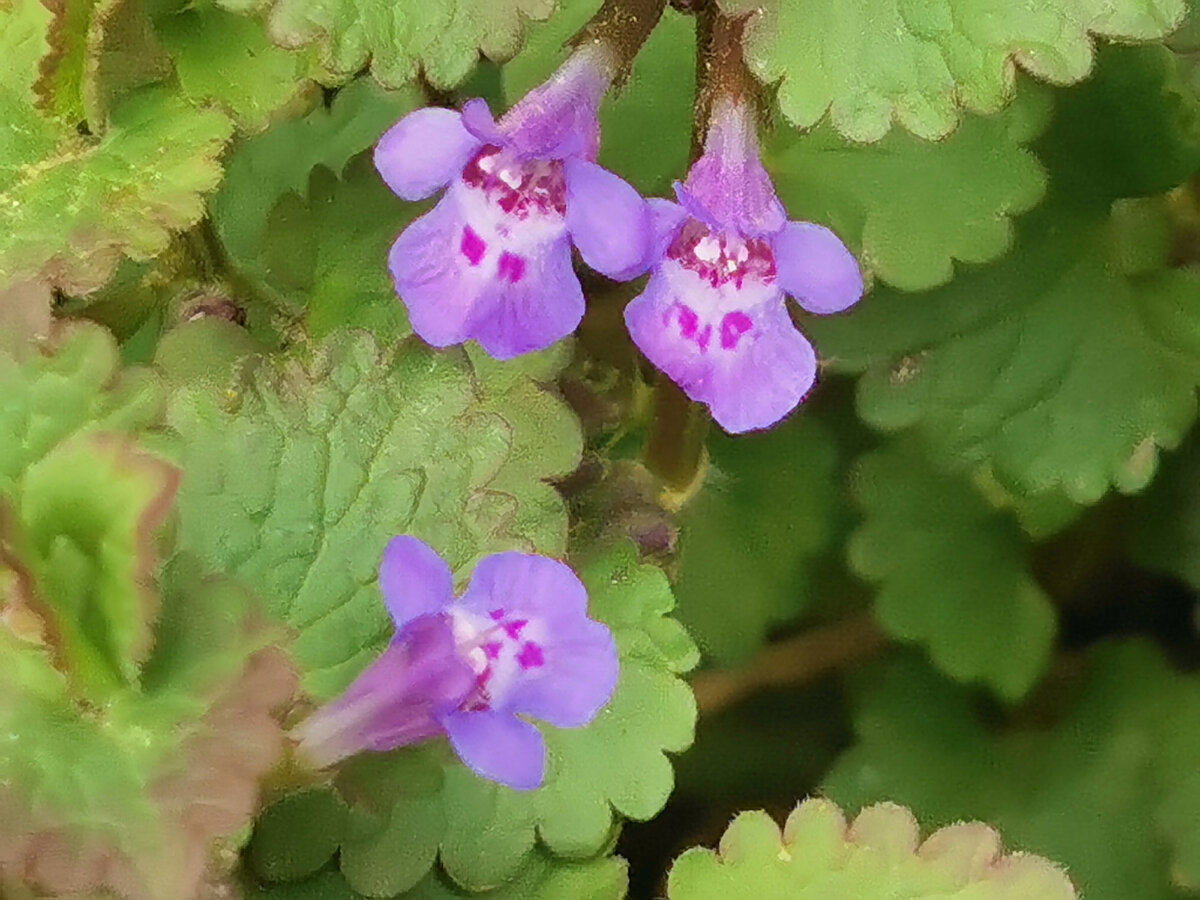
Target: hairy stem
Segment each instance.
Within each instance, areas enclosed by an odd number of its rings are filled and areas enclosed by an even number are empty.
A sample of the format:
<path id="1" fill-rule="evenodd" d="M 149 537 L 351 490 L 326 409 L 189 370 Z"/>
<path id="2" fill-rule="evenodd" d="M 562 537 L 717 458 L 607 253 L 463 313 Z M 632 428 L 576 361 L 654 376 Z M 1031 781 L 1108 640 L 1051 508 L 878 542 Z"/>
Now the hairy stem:
<path id="1" fill-rule="evenodd" d="M 700 155 L 714 102 L 719 97 L 757 106 L 759 85 L 745 63 L 742 51 L 742 39 L 747 16 L 734 17 L 718 14 L 715 2 L 701 8 L 697 16 L 697 99 L 693 129 L 693 159 Z"/>
<path id="2" fill-rule="evenodd" d="M 654 391 L 654 417 L 645 454 L 646 465 L 672 492 L 689 493 L 704 463 L 705 444 L 710 422 L 706 409 L 702 405 L 693 403 L 671 379 L 662 373 L 658 373 Z"/>
<path id="3" fill-rule="evenodd" d="M 638 52 L 657 24 L 666 6 L 666 0 L 606 0 L 592 18 L 569 43 L 572 47 L 580 48 L 591 44 L 601 46 L 612 58 L 619 73 L 627 72 Z"/>
<path id="4" fill-rule="evenodd" d="M 797 686 L 810 683 L 831 672 L 863 661 L 875 655 L 887 645 L 888 639 L 869 612 L 858 616 L 808 631 L 793 638 L 769 645 L 744 667 L 732 670 L 701 672 L 691 681 L 701 715 L 711 715 L 765 688 L 788 685 Z"/>
<path id="5" fill-rule="evenodd" d="M 662 479 L 669 489 L 676 492 L 690 492 L 703 466 L 705 440 L 711 420 L 703 406 L 690 402 L 686 396 L 667 376 L 658 373 L 654 396 L 654 419 L 645 457 L 648 468 Z M 698 159 L 703 150 L 709 115 L 716 97 L 745 98 L 755 90 L 755 82 L 745 65 L 741 50 L 741 39 L 745 19 L 720 15 L 714 3 L 706 3 L 697 11 L 697 103 L 693 129 L 692 160 Z"/>

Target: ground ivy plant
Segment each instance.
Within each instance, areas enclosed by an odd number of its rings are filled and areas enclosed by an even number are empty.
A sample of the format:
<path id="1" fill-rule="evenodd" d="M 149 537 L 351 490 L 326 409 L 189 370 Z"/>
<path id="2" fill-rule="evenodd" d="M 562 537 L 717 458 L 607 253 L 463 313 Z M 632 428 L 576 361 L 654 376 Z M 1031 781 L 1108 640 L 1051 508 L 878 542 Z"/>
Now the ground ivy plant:
<path id="1" fill-rule="evenodd" d="M 0 0 L 0 895 L 11 898 L 657 900 L 848 898 L 859 900 L 1185 900 L 1200 886 L 1200 6 L 1174 0 Z"/>

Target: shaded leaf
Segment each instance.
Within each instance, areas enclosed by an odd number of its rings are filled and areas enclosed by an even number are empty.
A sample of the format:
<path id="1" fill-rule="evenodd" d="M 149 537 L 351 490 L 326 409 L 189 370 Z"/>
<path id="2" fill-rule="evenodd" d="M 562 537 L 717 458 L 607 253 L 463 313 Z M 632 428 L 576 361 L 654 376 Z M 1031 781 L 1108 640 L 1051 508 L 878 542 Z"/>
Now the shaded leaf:
<path id="1" fill-rule="evenodd" d="M 1164 247 L 1142 252 L 1136 267 L 1111 252 L 1122 233 L 1107 214 L 1055 205 L 1038 211 L 1023 222 L 1014 252 L 995 265 L 962 274 L 942 289 L 913 296 L 880 289 L 851 316 L 806 322 L 832 365 L 865 373 L 859 384 L 858 408 L 865 421 L 887 431 L 914 426 L 937 452 L 975 464 L 988 464 L 997 480 L 1023 494 L 1060 491 L 1077 503 L 1095 503 L 1112 485 L 1123 491 L 1139 491 L 1152 477 L 1159 448 L 1175 446 L 1196 417 L 1195 389 L 1200 382 L 1200 308 L 1190 301 L 1198 286 L 1193 273 L 1160 269 Z"/>
<path id="2" fill-rule="evenodd" d="M 744 662 L 763 644 L 771 627 L 794 620 L 810 602 L 808 564 L 829 544 L 829 520 L 836 502 L 835 449 L 830 434 L 814 420 L 798 416 L 766 433 L 733 438 L 715 434 L 708 442 L 713 464 L 704 490 L 685 507 L 680 518 L 678 590 L 680 617 L 706 653 L 718 664 L 729 666 Z"/>
<path id="3" fill-rule="evenodd" d="M 1016 699 L 1029 690 L 1048 665 L 1056 629 L 1056 615 L 1050 600 L 1031 575 L 1026 544 L 1015 522 L 990 507 L 966 479 L 937 471 L 923 457 L 918 446 L 897 444 L 860 459 L 854 478 L 858 500 L 865 513 L 865 522 L 852 538 L 848 552 L 855 570 L 880 586 L 875 603 L 875 616 L 894 637 L 925 644 L 935 664 L 949 675 L 963 681 L 980 680 L 1007 699 Z"/>
<path id="4" fill-rule="evenodd" d="M 404 308 L 397 295 L 387 264 L 389 248 L 400 232 L 423 209 L 419 205 L 400 202 L 382 182 L 367 156 L 360 156 L 338 180 L 325 168 L 314 169 L 306 198 L 288 193 L 273 209 L 267 225 L 264 255 L 270 284 L 291 301 L 306 308 L 307 332 L 319 339 L 342 327 L 370 329 L 383 343 L 397 340 L 411 333 Z"/>
<path id="5" fill-rule="evenodd" d="M 1200 443 L 1193 437 L 1178 451 L 1164 458 L 1161 470 L 1148 491 L 1138 500 L 1130 540 L 1132 553 L 1138 562 L 1152 569 L 1178 577 L 1200 591 Z"/>
<path id="6" fill-rule="evenodd" d="M 1029 727 L 993 737 L 975 713 L 964 691 L 907 662 L 890 667 L 866 692 L 855 716 L 860 741 L 837 763 L 825 786 L 837 801 L 854 806 L 887 798 L 911 806 L 923 823 L 934 826 L 974 817 L 991 823 L 1017 845 L 1065 864 L 1083 896 L 1170 900 L 1180 895 L 1170 884 L 1193 889 L 1199 885 L 1195 847 L 1200 846 L 1200 777 L 1193 762 L 1200 754 L 1200 681 L 1171 671 L 1153 648 L 1141 643 L 1102 646 L 1094 652 L 1086 682 L 1063 719 L 1053 729 Z"/>
<path id="7" fill-rule="evenodd" d="M 215 101 L 231 113 L 240 126 L 252 131 L 264 130 L 280 111 L 312 94 L 317 86 L 308 77 L 313 67 L 303 54 L 279 48 L 271 42 L 262 23 L 221 9 L 210 1 L 153 0 L 151 12 L 157 37 L 173 61 L 179 84 L 185 96 L 197 102 Z"/>
<path id="8" fill-rule="evenodd" d="M 604 857 L 584 862 L 571 862 L 553 859 L 544 854 L 534 854 L 511 881 L 492 890 L 468 894 L 456 888 L 437 872 L 432 872 L 413 888 L 398 896 L 408 900 L 452 900 L 466 896 L 475 896 L 489 900 L 612 900 L 621 900 L 625 895 L 627 878 L 625 861 L 616 858 Z M 357 900 L 365 896 L 353 890 L 337 869 L 327 869 L 307 880 L 268 888 L 252 887 L 247 893 L 247 900 Z"/>
<path id="9" fill-rule="evenodd" d="M 328 108 L 320 107 L 303 118 L 279 123 L 268 131 L 239 141 L 228 156 L 226 179 L 210 201 L 210 213 L 224 250 L 239 269 L 260 284 L 271 281 L 263 251 L 267 235 L 268 217 L 280 199 L 291 192 L 306 198 L 312 171 L 320 165 L 340 177 L 350 159 L 373 145 L 388 127 L 423 101 L 416 89 L 386 92 L 367 79 L 359 79 L 339 90 Z M 380 271 L 385 271 L 385 263 L 380 261 Z"/>

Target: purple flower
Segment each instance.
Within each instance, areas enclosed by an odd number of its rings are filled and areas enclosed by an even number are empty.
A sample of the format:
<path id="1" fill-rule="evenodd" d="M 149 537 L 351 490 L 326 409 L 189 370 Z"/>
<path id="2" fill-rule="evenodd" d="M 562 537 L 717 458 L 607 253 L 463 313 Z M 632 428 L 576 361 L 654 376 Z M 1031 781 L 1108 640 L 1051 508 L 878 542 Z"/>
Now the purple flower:
<path id="1" fill-rule="evenodd" d="M 715 105 L 703 154 L 690 171 L 686 184 L 675 186 L 679 203 L 651 199 L 654 222 L 651 277 L 645 292 L 629 304 L 624 315 L 633 340 L 651 362 L 679 384 L 691 399 L 708 405 L 716 421 L 728 432 L 738 433 L 771 426 L 798 405 L 816 380 L 817 362 L 813 347 L 791 322 L 784 295 L 791 294 L 805 310 L 823 315 L 847 309 L 861 297 L 864 282 L 854 257 L 830 230 L 808 222 L 789 222 L 759 157 L 753 114 L 744 104 L 724 99 Z"/>
<path id="2" fill-rule="evenodd" d="M 520 715 L 533 717 L 565 729 L 588 724 L 609 700 L 619 679 L 616 648 L 608 628 L 588 618 L 586 589 L 568 566 L 551 558 L 514 552 L 495 554 L 480 561 L 463 596 L 455 598 L 450 567 L 425 543 L 408 535 L 394 538 L 385 549 L 379 579 L 385 602 L 397 629 L 389 647 L 337 698 L 316 711 L 294 731 L 301 753 L 315 765 L 326 766 L 362 750 L 384 751 L 445 734 L 465 764 L 481 776 L 521 790 L 536 788 L 543 781 L 546 749 L 540 731 Z"/>
<path id="3" fill-rule="evenodd" d="M 584 312 L 584 296 L 572 266 L 571 243 L 590 267 L 612 278 L 629 278 L 641 268 L 651 235 L 647 205 L 631 186 L 595 163 L 599 142 L 598 106 L 612 79 L 613 66 L 605 51 L 594 45 L 576 52 L 548 82 L 531 92 L 497 123 L 483 100 L 470 100 L 461 111 L 428 107 L 409 114 L 383 136 L 375 150 L 375 165 L 392 190 L 405 200 L 419 200 L 449 186 L 436 208 L 409 225 L 392 247 L 389 262 L 397 290 L 406 305 L 414 332 L 438 348 L 474 339 L 499 360 L 545 348 L 574 331 Z"/>

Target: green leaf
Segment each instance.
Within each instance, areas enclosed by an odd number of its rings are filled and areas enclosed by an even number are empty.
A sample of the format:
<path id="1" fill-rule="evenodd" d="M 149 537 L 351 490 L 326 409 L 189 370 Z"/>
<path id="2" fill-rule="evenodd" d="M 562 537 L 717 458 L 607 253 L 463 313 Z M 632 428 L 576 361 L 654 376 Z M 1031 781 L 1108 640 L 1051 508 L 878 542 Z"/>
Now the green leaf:
<path id="1" fill-rule="evenodd" d="M 146 623 L 145 569 L 155 559 L 146 543 L 163 510 L 154 508 L 155 491 L 166 489 L 173 475 L 162 463 L 133 450 L 120 436 L 145 434 L 162 420 L 163 404 L 159 382 L 147 370 L 120 369 L 117 349 L 110 334 L 95 326 L 58 323 L 41 343 L 23 343 L 30 336 L 17 333 L 13 347 L 0 343 L 0 475 L 0 597 L 7 592 L 14 609 L 30 617 L 28 632 L 53 639 L 59 663 L 71 669 L 90 691 L 103 693 L 130 675 L 132 664 L 142 657 Z M 20 302 L 26 287 L 18 285 L 0 297 Z M 36 591 L 52 589 L 57 606 Z M 41 285 L 32 289 L 35 296 L 45 291 Z"/>
<path id="2" fill-rule="evenodd" d="M 506 382 L 479 377 L 458 353 L 436 353 L 414 341 L 381 351 L 368 336 L 342 333 L 310 352 L 251 363 L 240 383 L 227 391 L 183 390 L 174 397 L 168 420 L 183 438 L 185 478 L 180 497 L 180 544 L 217 570 L 236 573 L 266 599 L 271 612 L 301 631 L 294 650 L 309 690 L 322 699 L 342 689 L 385 640 L 391 626 L 374 583 L 381 552 L 391 535 L 413 533 L 432 543 L 460 572 L 486 553 L 515 548 L 562 553 L 567 523 L 562 500 L 544 480 L 572 471 L 582 448 L 578 424 L 564 404 L 519 375 L 522 363 L 509 364 Z"/>
<path id="3" fill-rule="evenodd" d="M 1095 75 L 1074 89 L 1059 92 L 1053 125 L 1038 153 L 1052 167 L 1058 187 L 1079 198 L 1098 197 L 1102 202 L 1118 197 L 1145 197 L 1162 193 L 1190 178 L 1200 167 L 1200 98 L 1184 84 L 1178 59 L 1167 48 L 1109 46 L 1099 50 Z"/>
<path id="4" fill-rule="evenodd" d="M 337 869 L 326 869 L 303 881 L 268 885 L 246 884 L 243 896 L 248 900 L 360 900 L 363 896 L 351 888 Z"/>
<path id="5" fill-rule="evenodd" d="M 389 126 L 423 102 L 419 91 L 412 89 L 386 93 L 368 79 L 359 79 L 339 90 L 328 108 L 320 107 L 304 118 L 281 122 L 266 132 L 237 142 L 226 160 L 226 179 L 210 201 L 210 213 L 224 249 L 236 266 L 258 283 L 271 281 L 263 253 L 268 217 L 280 199 L 291 192 L 306 197 L 312 170 L 321 165 L 340 177 L 349 160 L 374 144 Z"/>
<path id="6" fill-rule="evenodd" d="M 492 900 L 601 900 L 622 900 L 626 895 L 628 878 L 626 862 L 618 858 L 604 857 L 584 862 L 570 862 L 557 860 L 542 854 L 533 854 L 530 860 L 512 880 L 493 890 L 471 895 Z M 445 880 L 432 873 L 413 889 L 401 895 L 406 900 L 456 900 L 464 895 Z"/>
<path id="7" fill-rule="evenodd" d="M 25 563 L 32 574 L 35 591 L 48 599 L 64 663 L 92 697 L 103 697 L 116 686 L 133 683 L 152 643 L 150 626 L 157 613 L 158 597 L 151 580 L 159 562 L 152 543 L 174 497 L 181 474 L 167 462 L 137 450 L 129 440 L 110 435 L 95 435 L 88 440 L 61 444 L 27 469 L 14 499 Z"/>
<path id="8" fill-rule="evenodd" d="M 180 86 L 185 96 L 195 101 L 215 101 L 231 112 L 240 126 L 252 131 L 264 130 L 281 110 L 298 103 L 315 91 L 317 85 L 307 77 L 312 68 L 305 55 L 278 47 L 271 42 L 262 23 L 219 8 L 211 1 L 154 0 L 151 9 L 156 35 L 173 61 Z"/>
<path id="9" fill-rule="evenodd" d="M 92 134 L 100 135 L 107 129 L 111 109 L 139 88 L 169 79 L 172 64 L 154 35 L 145 5 L 134 0 L 72 0 L 52 5 L 53 17 L 48 28 L 49 54 L 40 62 L 38 82 L 35 87 L 40 107 L 68 126 L 85 123 Z"/>
<path id="10" fill-rule="evenodd" d="M 782 128 L 767 140 L 765 161 L 793 218 L 818 221 L 829 226 L 859 251 L 863 263 L 876 277 L 902 290 L 924 290 L 951 280 L 955 260 L 977 264 L 998 258 L 1011 247 L 1013 236 L 1011 217 L 1032 208 L 1041 200 L 1045 187 L 1045 174 L 1027 146 L 1042 130 L 1050 112 L 1045 91 L 1025 90 L 1008 110 L 994 117 L 967 116 L 954 134 L 933 144 L 899 130 L 872 145 L 854 144 L 825 123 L 804 135 Z"/>
<path id="11" fill-rule="evenodd" d="M 337 850 L 344 831 L 347 809 L 336 793 L 327 789 L 315 788 L 285 795 L 266 809 L 258 819 L 248 848 L 250 864 L 258 875 L 270 882 L 297 882 L 315 874 L 327 864 Z"/>
<path id="12" fill-rule="evenodd" d="M 920 137 L 934 140 L 950 133 L 958 122 L 960 106 L 975 112 L 996 112 L 1013 96 L 1015 63 L 1036 77 L 1060 84 L 1082 80 L 1093 65 L 1093 36 L 1146 40 L 1164 37 L 1184 18 L 1185 0 L 1052 0 L 1031 5 L 988 0 L 847 0 L 832 6 L 821 0 L 720 0 L 721 7 L 729 14 L 761 12 L 748 23 L 745 38 L 748 63 L 762 81 L 779 85 L 779 102 L 784 113 L 797 127 L 810 128 L 829 114 L 834 129 L 854 141 L 875 141 L 885 136 L 894 121 Z"/>
<path id="13" fill-rule="evenodd" d="M 1171 672 L 1155 650 L 1142 643 L 1102 646 L 1094 652 L 1087 679 L 1068 714 L 1051 730 L 1040 724 L 994 736 L 972 709 L 964 690 L 934 677 L 928 670 L 906 663 L 890 667 L 867 691 L 856 714 L 859 743 L 837 763 L 825 787 L 838 802 L 857 806 L 887 797 L 912 807 L 923 823 L 934 825 L 978 817 L 998 827 L 1011 842 L 1064 863 L 1084 897 L 1119 897 L 1125 900 L 1170 900 L 1181 895 L 1172 887 L 1196 889 L 1200 884 L 1196 847 L 1200 845 L 1200 776 L 1194 762 L 1200 755 L 1200 679 Z"/>
<path id="14" fill-rule="evenodd" d="M 1178 451 L 1165 457 L 1160 471 L 1150 488 L 1137 502 L 1130 539 L 1132 554 L 1139 563 L 1153 569 L 1179 578 L 1195 588 L 1200 589 L 1200 442 L 1194 436 Z"/>
<path id="15" fill-rule="evenodd" d="M 936 666 L 962 681 L 982 681 L 1006 699 L 1017 699 L 1029 690 L 1047 667 L 1057 627 L 1052 603 L 1030 574 L 1026 544 L 1017 523 L 992 508 L 967 480 L 935 470 L 915 445 L 898 443 L 860 459 L 853 482 L 866 522 L 853 536 L 848 552 L 855 571 L 880 586 L 874 607 L 877 619 L 894 637 L 925 644 Z"/>
<path id="16" fill-rule="evenodd" d="M 1 860 L 19 860 L 31 886 L 52 894 L 106 895 L 112 893 L 166 900 L 194 895 L 204 877 L 214 840 L 228 837 L 245 825 L 254 809 L 258 779 L 274 764 L 282 748 L 282 733 L 271 711 L 291 698 L 295 678 L 283 654 L 267 645 L 279 635 L 262 627 L 248 595 L 225 582 L 202 580 L 194 566 L 182 560 L 166 574 L 157 647 L 138 686 L 115 693 L 104 705 L 81 708 L 73 703 L 66 682 L 40 645 L 20 641 L 5 627 L 0 632 L 6 663 L 0 676 L 0 726 L 9 737 L 0 751 L 0 777 L 5 785 L 5 814 L 0 829 Z"/>
<path id="17" fill-rule="evenodd" d="M 33 88 L 39 76 L 39 64 L 50 50 L 46 35 L 52 14 L 46 6 L 34 0 L 15 0 L 0 7 L 0 93 L 14 94 L 21 102 L 32 105 L 36 98 Z"/>
<path id="18" fill-rule="evenodd" d="M 152 427 L 163 417 L 163 399 L 159 382 L 148 369 L 120 369 L 117 346 L 109 333 L 94 325 L 76 324 L 60 327 L 55 340 L 41 352 L 13 357 L 0 348 L 0 433 L 7 437 L 0 445 L 0 496 L 12 494 L 25 471 L 62 442 L 100 431 L 136 434 Z"/>
<path id="19" fill-rule="evenodd" d="M 717 900 L 728 897 L 753 896 L 768 900 L 812 900 L 835 897 L 852 897 L 856 900 L 934 900 L 1073 900 L 1077 895 L 1066 875 L 1047 859 L 1020 853 L 1005 854 L 998 833 L 984 823 L 962 823 L 943 828 L 921 842 L 918 824 L 908 809 L 886 802 L 862 810 L 848 827 L 844 814 L 828 800 L 810 799 L 795 807 L 782 831 L 765 812 L 740 813 L 723 835 L 717 852 L 694 848 L 684 853 L 671 868 L 667 889 L 670 900 Z"/>
<path id="20" fill-rule="evenodd" d="M 544 854 L 533 854 L 512 880 L 489 891 L 467 894 L 453 886 L 441 873 L 432 872 L 413 888 L 397 896 L 406 900 L 457 900 L 466 895 L 492 900 L 622 900 L 625 896 L 627 882 L 626 865 L 620 858 L 604 857 L 584 862 L 560 861 Z M 247 894 L 248 900 L 357 900 L 364 896 L 351 888 L 342 875 L 334 869 L 328 869 L 305 881 L 276 886 L 272 888 L 251 887 Z"/>
<path id="21" fill-rule="evenodd" d="M 1141 490 L 1153 475 L 1158 448 L 1177 445 L 1196 415 L 1195 390 L 1200 381 L 1200 312 L 1190 300 L 1200 284 L 1193 273 L 1157 269 L 1163 256 L 1143 262 L 1132 276 L 1111 261 L 1120 230 L 1109 216 L 1057 205 L 1034 213 L 1023 222 L 1014 252 L 997 264 L 961 275 L 944 288 L 914 296 L 879 289 L 851 316 L 805 322 L 831 365 L 865 373 L 859 384 L 858 408 L 865 421 L 885 431 L 913 427 L 941 454 L 976 464 L 988 463 L 998 481 L 1028 495 L 1059 490 L 1078 503 L 1095 503 L 1112 485 L 1123 491 Z"/>
<path id="22" fill-rule="evenodd" d="M 195 109 L 163 90 L 149 89 L 130 98 L 113 113 L 111 126 L 100 140 L 86 138 L 47 120 L 7 93 L 0 96 L 0 227 L 0 284 L 34 274 L 69 292 L 82 293 L 100 286 L 111 276 L 123 254 L 145 260 L 165 250 L 171 232 L 193 225 L 204 213 L 200 195 L 216 186 L 222 172 L 217 162 L 232 127 L 220 112 Z"/>
<path id="23" fill-rule="evenodd" d="M 395 341 L 411 333 L 402 303 L 398 299 L 388 268 L 388 251 L 395 238 L 424 207 L 399 201 L 378 176 L 368 156 L 359 156 L 339 181 L 324 167 L 313 170 L 306 198 L 288 193 L 276 206 L 267 222 L 264 254 L 271 285 L 290 300 L 306 307 L 307 332 L 318 339 L 342 327 L 368 329 L 384 342 Z"/>
<path id="24" fill-rule="evenodd" d="M 163 334 L 157 345 L 153 361 L 168 383 L 175 386 L 206 384 L 219 389 L 225 389 L 234 378 L 234 369 L 239 360 L 262 353 L 263 349 L 246 330 L 235 323 L 216 316 L 205 316 L 184 322 Z"/>
<path id="25" fill-rule="evenodd" d="M 733 438 L 715 434 L 708 442 L 712 466 L 705 489 L 686 505 L 680 520 L 678 593 L 681 619 L 707 654 L 723 666 L 744 662 L 762 645 L 771 627 L 795 618 L 809 605 L 808 563 L 829 544 L 828 524 L 836 500 L 835 449 L 830 434 L 813 419 L 798 416 L 766 433 Z"/>
<path id="26" fill-rule="evenodd" d="M 511 58 L 523 43 L 525 23 L 531 19 L 545 19 L 555 10 L 555 0 L 431 0 L 425 3 L 381 6 L 366 0 L 276 0 L 264 3 L 259 0 L 222 0 L 225 7 L 238 12 L 268 5 L 270 34 L 284 48 L 317 44 L 322 64 L 334 74 L 353 75 L 370 63 L 371 74 L 382 84 L 396 88 L 414 82 L 419 72 L 439 89 L 454 88 L 471 74 L 480 52 L 497 62 Z"/>
<path id="27" fill-rule="evenodd" d="M 671 195 L 673 181 L 683 177 L 688 167 L 691 144 L 690 132 L 694 115 L 695 55 L 694 19 L 668 8 L 636 57 L 628 80 L 606 96 L 600 111 L 602 135 L 599 163 L 624 177 L 644 195 Z M 550 76 L 567 57 L 563 45 L 600 9 L 600 0 L 564 0 L 562 11 L 545 23 L 531 26 L 525 49 L 502 68 L 504 92 L 511 104 Z"/>
<path id="28" fill-rule="evenodd" d="M 591 615 L 611 627 L 621 655 L 621 679 L 612 701 L 589 726 L 573 730 L 541 725 L 548 747 L 547 783 L 536 791 L 518 792 L 477 777 L 440 741 L 387 754 L 364 754 L 348 762 L 339 775 L 338 786 L 352 813 L 341 844 L 340 867 L 353 889 L 369 895 L 394 895 L 417 887 L 414 896 L 440 896 L 425 879 L 436 858 L 454 883 L 475 892 L 508 883 L 511 896 L 520 897 L 521 871 L 540 857 L 534 850 L 536 837 L 553 853 L 575 859 L 589 858 L 609 846 L 618 814 L 640 820 L 652 818 L 665 803 L 673 785 L 672 767 L 665 754 L 683 751 L 691 743 L 696 715 L 694 696 L 680 676 L 697 662 L 696 648 L 680 625 L 668 616 L 675 602 L 664 574 L 656 567 L 639 564 L 632 546 L 621 546 L 600 556 L 580 572 L 589 592 Z M 303 843 L 306 830 L 296 827 L 289 838 L 276 836 L 272 843 L 279 847 Z"/>

